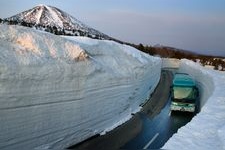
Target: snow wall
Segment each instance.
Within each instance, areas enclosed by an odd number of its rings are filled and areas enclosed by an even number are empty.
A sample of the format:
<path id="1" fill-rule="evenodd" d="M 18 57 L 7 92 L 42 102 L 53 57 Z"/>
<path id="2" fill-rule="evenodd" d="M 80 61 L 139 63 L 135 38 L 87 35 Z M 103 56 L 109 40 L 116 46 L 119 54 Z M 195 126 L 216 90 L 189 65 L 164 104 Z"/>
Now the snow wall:
<path id="1" fill-rule="evenodd" d="M 126 45 L 122 45 L 111 41 L 100 41 L 87 38 L 75 37 L 68 39 L 50 34 L 23 27 L 15 26 L 0 25 L 0 149 L 62 149 L 86 139 L 96 134 L 102 133 L 115 127 L 130 118 L 132 113 L 140 109 L 139 105 L 145 101 L 155 88 L 160 78 L 161 68 L 161 58 L 152 57 Z"/>
<path id="2" fill-rule="evenodd" d="M 162 69 L 178 69 L 180 65 L 180 59 L 172 58 L 162 58 Z"/>
<path id="3" fill-rule="evenodd" d="M 188 150 L 193 149 L 203 149 L 201 150 L 212 149 L 217 150 L 225 149 L 225 89 L 225 72 L 216 71 L 209 69 L 207 69 L 194 62 L 185 59 L 181 61 L 179 71 L 188 73 L 196 79 L 201 87 L 201 112 L 194 117 L 190 123 L 183 127 L 178 130 L 178 133 L 174 134 L 164 146 L 163 149 L 184 149 Z"/>

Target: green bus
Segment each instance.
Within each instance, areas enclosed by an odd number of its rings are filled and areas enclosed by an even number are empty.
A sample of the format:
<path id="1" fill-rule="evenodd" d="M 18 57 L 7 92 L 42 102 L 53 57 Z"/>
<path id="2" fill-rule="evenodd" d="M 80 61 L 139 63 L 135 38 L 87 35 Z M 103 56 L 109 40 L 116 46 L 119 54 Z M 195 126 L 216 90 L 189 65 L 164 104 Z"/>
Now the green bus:
<path id="1" fill-rule="evenodd" d="M 171 111 L 178 111 L 191 112 L 195 112 L 196 108 L 196 103 L 199 93 L 197 86 L 196 88 L 196 83 L 188 74 L 180 73 L 176 73 L 174 77 L 173 82 L 171 88 Z"/>

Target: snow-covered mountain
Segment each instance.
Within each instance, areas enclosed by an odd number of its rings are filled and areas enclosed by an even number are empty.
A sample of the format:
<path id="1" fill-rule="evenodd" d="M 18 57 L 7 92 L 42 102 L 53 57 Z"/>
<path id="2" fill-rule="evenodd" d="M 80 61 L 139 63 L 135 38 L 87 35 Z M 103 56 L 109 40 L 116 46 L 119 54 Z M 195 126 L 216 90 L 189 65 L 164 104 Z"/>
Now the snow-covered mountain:
<path id="1" fill-rule="evenodd" d="M 111 39 L 110 37 L 86 25 L 80 21 L 63 11 L 55 7 L 43 5 L 42 4 L 13 16 L 5 19 L 5 21 L 9 23 L 10 24 L 18 24 L 31 27 L 37 27 L 35 28 L 40 29 L 57 34 L 65 35 L 65 34 L 81 36 L 85 36 L 93 38 L 102 39 Z"/>

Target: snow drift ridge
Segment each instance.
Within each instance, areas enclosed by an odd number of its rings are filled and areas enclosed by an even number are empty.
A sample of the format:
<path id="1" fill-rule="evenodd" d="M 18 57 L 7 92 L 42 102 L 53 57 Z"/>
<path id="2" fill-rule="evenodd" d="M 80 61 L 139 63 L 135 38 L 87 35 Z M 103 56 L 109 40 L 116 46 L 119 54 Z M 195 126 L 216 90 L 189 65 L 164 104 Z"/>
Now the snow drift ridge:
<path id="1" fill-rule="evenodd" d="M 8 65 L 12 64 L 31 65 L 42 63 L 47 63 L 47 61 L 66 61 L 64 60 L 71 61 L 83 60 L 87 59 L 88 55 L 84 49 L 70 41 L 64 39 L 47 33 L 45 34 L 38 34 L 33 30 L 28 30 L 23 27 L 19 27 L 15 28 L 15 26 L 11 26 L 1 25 L 0 36 L 1 41 L 2 39 L 3 44 L 9 47 L 6 49 L 2 49 L 0 53 L 1 53 L 0 57 L 1 63 L 9 63 Z M 13 58 L 9 57 L 3 57 L 6 55 L 13 56 Z"/>

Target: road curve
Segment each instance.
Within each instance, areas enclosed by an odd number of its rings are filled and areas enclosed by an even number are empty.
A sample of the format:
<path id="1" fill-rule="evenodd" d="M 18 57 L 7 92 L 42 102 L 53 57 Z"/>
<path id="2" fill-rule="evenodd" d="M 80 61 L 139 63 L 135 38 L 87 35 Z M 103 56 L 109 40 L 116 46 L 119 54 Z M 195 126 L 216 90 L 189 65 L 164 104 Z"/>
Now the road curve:
<path id="1" fill-rule="evenodd" d="M 69 149 L 74 149 L 78 150 L 83 149 L 94 149 L 98 150 L 109 149 L 118 149 L 120 148 L 128 142 L 139 134 L 142 130 L 143 125 L 142 127 L 143 122 L 140 115 L 144 114 L 148 116 L 149 118 L 153 118 L 155 116 L 160 113 L 161 109 L 164 107 L 168 100 L 170 87 L 172 80 L 173 77 L 172 72 L 168 71 L 162 71 L 160 80 L 158 85 L 155 90 L 151 96 L 150 100 L 146 102 L 140 112 L 136 113 L 131 119 L 120 126 L 109 132 L 105 135 L 101 136 L 96 136 L 78 144 L 70 147 Z"/>

